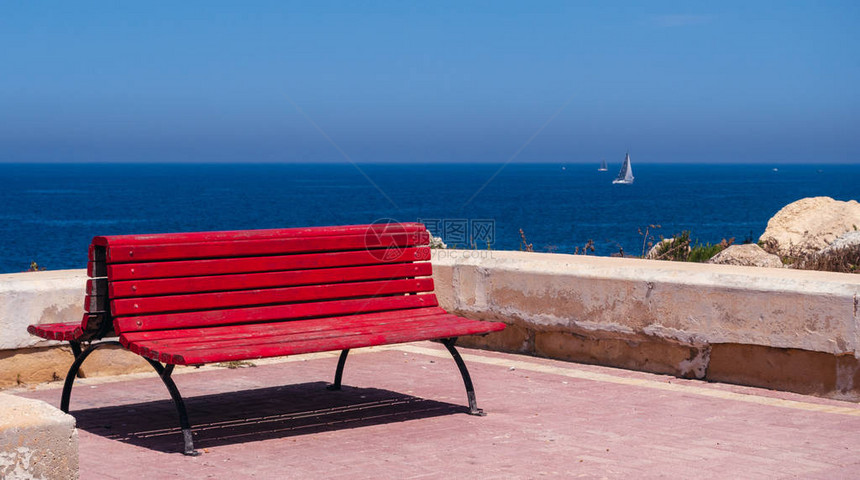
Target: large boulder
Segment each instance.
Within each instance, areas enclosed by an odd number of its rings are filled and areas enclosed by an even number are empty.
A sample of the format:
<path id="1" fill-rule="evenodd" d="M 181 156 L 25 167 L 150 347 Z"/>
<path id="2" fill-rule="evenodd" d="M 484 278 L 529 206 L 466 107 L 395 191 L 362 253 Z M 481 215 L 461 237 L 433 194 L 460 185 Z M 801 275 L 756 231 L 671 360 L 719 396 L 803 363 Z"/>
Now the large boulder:
<path id="1" fill-rule="evenodd" d="M 723 250 L 709 260 L 708 263 L 718 264 L 748 266 L 782 268 L 783 264 L 778 256 L 767 252 L 756 244 L 746 244 L 742 245 L 733 245 Z"/>
<path id="2" fill-rule="evenodd" d="M 782 256 L 800 256 L 817 252 L 831 244 L 836 238 L 847 232 L 860 229 L 860 204 L 856 201 L 838 201 L 828 197 L 811 197 L 796 201 L 784 207 L 769 220 L 764 234 L 760 237 L 760 241 L 765 243 L 769 250 Z"/>
<path id="3" fill-rule="evenodd" d="M 820 254 L 829 254 L 841 249 L 860 245 L 860 230 L 855 230 L 846 233 L 837 238 L 828 246 L 820 251 Z"/>

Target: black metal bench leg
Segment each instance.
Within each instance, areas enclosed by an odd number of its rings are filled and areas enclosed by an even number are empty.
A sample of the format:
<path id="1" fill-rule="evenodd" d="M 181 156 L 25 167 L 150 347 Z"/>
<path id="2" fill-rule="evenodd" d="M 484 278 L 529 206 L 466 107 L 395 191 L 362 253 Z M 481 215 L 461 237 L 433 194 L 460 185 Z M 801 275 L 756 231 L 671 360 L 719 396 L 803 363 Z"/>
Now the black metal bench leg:
<path id="1" fill-rule="evenodd" d="M 442 342 L 454 359 L 462 375 L 466 390 L 469 404 L 469 415 L 484 416 L 486 415 L 483 410 L 477 407 L 476 399 L 472 382 L 469 373 L 465 364 L 455 347 L 456 338 L 451 338 L 443 339 Z"/>
<path id="2" fill-rule="evenodd" d="M 341 386 L 343 370 L 345 365 L 346 359 L 350 350 L 345 348 L 340 354 L 336 370 L 335 378 L 333 384 L 327 386 L 326 388 L 330 390 L 340 390 Z"/>
<path id="3" fill-rule="evenodd" d="M 76 359 L 80 356 L 82 352 L 81 343 L 73 340 L 69 342 L 73 355 L 73 357 Z M 76 375 L 77 377 L 81 377 L 82 379 L 81 373 L 79 370 Z"/>
<path id="4" fill-rule="evenodd" d="M 77 341 L 69 341 L 70 345 L 74 358 L 76 359 L 81 355 L 82 351 L 81 347 L 81 343 Z"/>
<path id="5" fill-rule="evenodd" d="M 165 367 L 153 360 L 145 358 L 153 367 L 157 372 L 168 390 L 176 406 L 179 415 L 180 425 L 183 434 L 184 446 L 184 454 L 190 456 L 196 456 L 201 453 L 194 449 L 192 433 L 190 424 L 184 402 L 176 386 L 171 377 L 175 365 L 170 364 Z"/>
<path id="6" fill-rule="evenodd" d="M 102 346 L 114 344 L 120 345 L 119 341 L 106 341 L 89 345 L 85 350 L 81 351 L 80 343 L 76 342 L 70 342 L 75 359 L 68 372 L 65 380 L 61 398 L 61 410 L 65 413 L 69 413 L 70 396 L 74 381 L 78 375 L 81 365 L 94 350 Z"/>

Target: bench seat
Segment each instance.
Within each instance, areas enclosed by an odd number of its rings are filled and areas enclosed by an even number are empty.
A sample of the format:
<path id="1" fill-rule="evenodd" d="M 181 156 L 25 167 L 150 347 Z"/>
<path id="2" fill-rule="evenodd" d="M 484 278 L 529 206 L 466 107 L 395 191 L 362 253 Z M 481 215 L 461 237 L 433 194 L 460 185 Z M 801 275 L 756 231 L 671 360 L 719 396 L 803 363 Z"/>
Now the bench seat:
<path id="1" fill-rule="evenodd" d="M 196 454 L 184 403 L 171 377 L 175 365 L 196 365 L 337 350 L 341 351 L 332 388 L 339 389 L 345 361 L 350 349 L 425 340 L 441 340 L 455 360 L 465 383 L 471 414 L 480 415 L 466 366 L 454 347 L 456 337 L 504 330 L 505 323 L 473 320 L 448 313 L 439 306 L 434 292 L 428 233 L 422 224 L 381 224 L 307 228 L 95 237 L 90 247 L 83 320 L 77 322 L 31 325 L 27 331 L 44 339 L 69 341 L 76 358 L 65 380 L 60 409 L 68 413 L 72 383 L 82 363 L 95 348 L 115 343 L 145 358 L 159 374 L 177 406 L 187 454 Z"/>
<path id="2" fill-rule="evenodd" d="M 238 326 L 201 328 L 197 329 L 131 333 L 120 336 L 120 342 L 128 349 L 145 357 L 168 364 L 189 365 L 252 359 L 334 350 L 340 350 L 468 335 L 487 332 L 486 322 L 471 320 L 449 314 L 439 308 L 428 308 L 407 312 L 402 311 L 368 314 L 349 317 L 336 317 Z"/>

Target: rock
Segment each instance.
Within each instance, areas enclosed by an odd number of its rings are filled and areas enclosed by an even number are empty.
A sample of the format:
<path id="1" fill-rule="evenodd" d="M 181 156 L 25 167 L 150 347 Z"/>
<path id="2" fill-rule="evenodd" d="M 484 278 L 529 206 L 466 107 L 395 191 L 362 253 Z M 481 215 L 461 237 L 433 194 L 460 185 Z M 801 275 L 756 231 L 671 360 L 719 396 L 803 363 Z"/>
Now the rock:
<path id="1" fill-rule="evenodd" d="M 662 246 L 666 245 L 673 240 L 669 237 L 668 239 L 664 239 L 658 242 L 651 247 L 646 254 L 644 258 L 647 259 L 656 259 L 658 256 L 658 251 Z"/>
<path id="2" fill-rule="evenodd" d="M 710 259 L 707 263 L 717 264 L 732 265 L 782 268 L 783 264 L 777 255 L 768 253 L 756 244 L 747 244 L 743 245 L 732 245 L 722 251 Z"/>
<path id="3" fill-rule="evenodd" d="M 667 253 L 678 253 L 676 252 L 668 252 L 664 251 L 658 254 L 658 250 L 668 248 L 675 239 L 676 238 L 666 238 L 655 244 L 645 255 L 645 259 L 673 259 L 671 258 L 662 258 L 668 256 Z M 684 249 L 686 254 L 692 250 L 689 244 L 682 247 L 678 248 L 678 250 Z"/>
<path id="4" fill-rule="evenodd" d="M 830 245 L 820 251 L 821 254 L 829 254 L 840 249 L 860 245 L 860 231 L 851 231 L 842 235 L 829 244 Z"/>
<path id="5" fill-rule="evenodd" d="M 860 203 L 854 200 L 844 202 L 828 197 L 811 197 L 796 201 L 784 207 L 770 219 L 760 241 L 772 244 L 777 254 L 784 256 L 800 256 L 818 251 L 828 246 L 837 238 L 847 232 L 854 231 L 860 228 Z"/>

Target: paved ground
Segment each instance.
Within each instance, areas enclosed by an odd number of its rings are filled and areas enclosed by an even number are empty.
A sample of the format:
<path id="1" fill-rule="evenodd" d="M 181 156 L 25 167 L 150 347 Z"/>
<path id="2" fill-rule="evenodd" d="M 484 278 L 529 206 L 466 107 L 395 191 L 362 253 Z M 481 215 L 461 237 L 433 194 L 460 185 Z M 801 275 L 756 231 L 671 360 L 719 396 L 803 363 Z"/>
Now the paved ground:
<path id="1" fill-rule="evenodd" d="M 72 412 L 79 422 L 81 479 L 170 478 L 264 479 L 301 478 L 660 478 L 860 478 L 860 405 L 737 386 L 680 380 L 670 377 L 528 357 L 462 349 L 476 384 L 479 405 L 489 413 L 483 418 L 464 414 L 465 394 L 455 365 L 442 346 L 428 342 L 358 351 L 348 359 L 342 392 L 330 392 L 323 388 L 334 372 L 337 354 L 305 356 L 238 369 L 210 368 L 177 372 L 175 379 L 187 402 L 200 457 L 186 457 L 178 453 L 181 446 L 175 411 L 159 379 L 145 375 L 79 380 L 72 396 Z M 60 392 L 58 383 L 40 388 L 10 392 L 58 405 Z"/>

